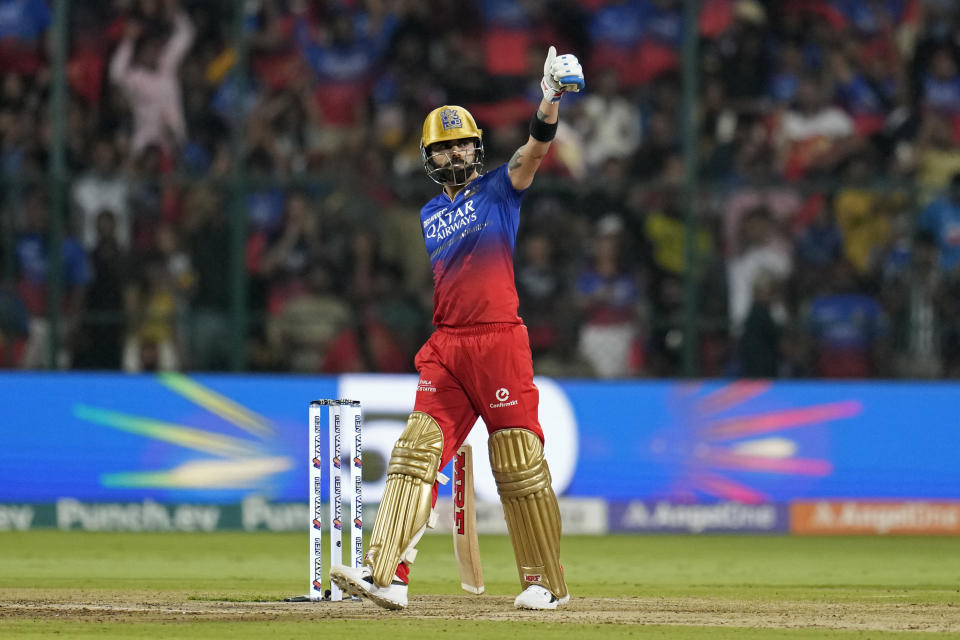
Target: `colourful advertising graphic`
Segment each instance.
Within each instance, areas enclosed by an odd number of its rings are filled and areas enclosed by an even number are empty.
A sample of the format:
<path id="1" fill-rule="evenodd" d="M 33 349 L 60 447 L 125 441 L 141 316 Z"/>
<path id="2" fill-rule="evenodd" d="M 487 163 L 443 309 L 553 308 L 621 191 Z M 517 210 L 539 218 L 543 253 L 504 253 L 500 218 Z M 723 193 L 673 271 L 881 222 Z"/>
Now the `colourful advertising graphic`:
<path id="1" fill-rule="evenodd" d="M 926 500 L 931 504 L 960 499 L 960 434 L 955 413 L 960 384 L 710 382 L 706 383 L 563 381 L 537 378 L 547 451 L 557 493 L 569 498 L 601 498 L 611 502 L 611 516 L 622 530 L 735 529 L 765 530 L 783 528 L 784 513 L 767 509 L 675 510 L 670 504 L 720 504 L 761 505 L 806 501 L 816 506 L 795 508 L 807 528 L 841 526 L 845 500 L 889 501 Z M 364 499 L 371 504 L 379 501 L 387 457 L 413 403 L 417 376 L 355 376 L 338 377 L 195 375 L 168 374 L 150 375 L 11 373 L 0 376 L 0 503 L 53 503 L 65 498 L 89 503 L 236 504 L 253 497 L 272 503 L 306 502 L 308 489 L 307 410 L 311 399 L 349 397 L 361 400 L 364 419 Z M 485 454 L 486 431 L 480 424 L 470 437 L 477 455 L 477 493 L 480 500 L 497 500 Z M 951 517 L 931 511 L 915 515 L 925 520 Z M 831 520 L 822 504 L 837 512 Z"/>
<path id="2" fill-rule="evenodd" d="M 960 535 L 960 502 L 895 501 L 868 501 L 845 500 L 839 501 L 797 502 L 790 506 L 790 529 L 792 533 L 810 535 Z"/>

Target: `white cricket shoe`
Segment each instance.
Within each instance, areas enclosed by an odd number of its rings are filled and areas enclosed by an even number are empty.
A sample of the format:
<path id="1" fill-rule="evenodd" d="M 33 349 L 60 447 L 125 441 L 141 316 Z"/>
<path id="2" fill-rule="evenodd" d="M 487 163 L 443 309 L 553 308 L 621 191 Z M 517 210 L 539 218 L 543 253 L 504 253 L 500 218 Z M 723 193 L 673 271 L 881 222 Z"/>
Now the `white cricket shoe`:
<path id="1" fill-rule="evenodd" d="M 570 598 L 569 593 L 562 598 L 558 598 L 547 589 L 539 585 L 530 585 L 516 598 L 514 604 L 517 609 L 544 610 L 552 610 L 566 604 Z"/>
<path id="2" fill-rule="evenodd" d="M 388 587 L 380 587 L 373 582 L 370 568 L 365 565 L 360 568 L 338 565 L 331 568 L 330 578 L 345 594 L 366 598 L 383 608 L 397 610 L 405 608 L 408 603 L 407 592 L 409 586 L 396 577 Z"/>

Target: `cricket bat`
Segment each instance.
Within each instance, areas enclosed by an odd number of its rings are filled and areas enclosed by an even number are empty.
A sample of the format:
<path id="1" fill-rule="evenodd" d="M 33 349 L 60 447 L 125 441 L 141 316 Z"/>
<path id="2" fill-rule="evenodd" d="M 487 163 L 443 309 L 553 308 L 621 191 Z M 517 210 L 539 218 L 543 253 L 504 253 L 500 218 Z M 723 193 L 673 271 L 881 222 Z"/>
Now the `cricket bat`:
<path id="1" fill-rule="evenodd" d="M 467 592 L 480 595 L 484 592 L 484 586 L 477 533 L 472 446 L 464 443 L 458 450 L 453 460 L 453 492 L 454 512 L 453 533 L 454 547 L 462 588 Z"/>

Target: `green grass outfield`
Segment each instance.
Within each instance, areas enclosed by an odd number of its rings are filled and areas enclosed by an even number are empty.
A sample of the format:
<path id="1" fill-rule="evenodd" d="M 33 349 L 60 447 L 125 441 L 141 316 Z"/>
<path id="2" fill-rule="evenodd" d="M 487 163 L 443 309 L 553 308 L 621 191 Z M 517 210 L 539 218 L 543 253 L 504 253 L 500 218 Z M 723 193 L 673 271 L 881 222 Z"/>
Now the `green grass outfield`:
<path id="1" fill-rule="evenodd" d="M 913 537 L 615 536 L 564 537 L 563 558 L 573 601 L 564 612 L 515 612 L 511 604 L 518 587 L 509 539 L 497 536 L 480 538 L 488 593 L 479 597 L 461 595 L 449 535 L 424 537 L 412 576 L 410 608 L 391 614 L 364 604 L 263 605 L 305 592 L 308 572 L 306 534 L 220 532 L 203 534 L 32 531 L 0 533 L 0 638 L 12 637 L 249 638 L 311 638 L 333 625 L 347 637 L 395 640 L 464 634 L 471 640 L 525 635 L 553 639 L 606 637 L 693 638 L 849 638 L 960 637 L 960 538 Z"/>

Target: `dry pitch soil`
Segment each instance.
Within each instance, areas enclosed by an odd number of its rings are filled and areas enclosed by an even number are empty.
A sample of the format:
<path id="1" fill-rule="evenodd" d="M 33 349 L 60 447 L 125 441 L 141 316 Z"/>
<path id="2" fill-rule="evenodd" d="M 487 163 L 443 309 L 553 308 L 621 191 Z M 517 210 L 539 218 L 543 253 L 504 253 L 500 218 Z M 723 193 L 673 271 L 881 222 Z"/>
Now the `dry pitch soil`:
<path id="1" fill-rule="evenodd" d="M 553 612 L 515 611 L 511 598 L 502 596 L 432 595 L 412 597 L 408 608 L 401 612 L 385 611 L 368 602 L 346 601 L 338 603 L 226 602 L 202 595 L 190 599 L 151 592 L 98 593 L 95 597 L 78 594 L 65 601 L 61 591 L 0 589 L 0 618 L 79 620 L 91 622 L 151 622 L 199 620 L 212 621 L 300 621 L 333 619 L 366 619 L 399 616 L 409 619 L 430 619 L 435 618 L 486 621 L 542 620 L 596 624 L 679 625 L 740 627 L 776 629 L 813 628 L 860 630 L 960 632 L 960 603 L 921 604 L 884 601 L 880 597 L 874 602 L 753 601 L 693 598 L 574 598 L 561 610 Z"/>

